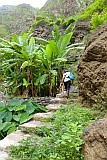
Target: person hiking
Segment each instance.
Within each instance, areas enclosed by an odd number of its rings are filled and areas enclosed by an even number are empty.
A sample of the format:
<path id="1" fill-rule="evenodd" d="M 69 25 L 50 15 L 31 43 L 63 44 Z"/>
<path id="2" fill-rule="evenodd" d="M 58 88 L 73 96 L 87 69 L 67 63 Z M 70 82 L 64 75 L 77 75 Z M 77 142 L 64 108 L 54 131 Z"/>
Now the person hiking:
<path id="1" fill-rule="evenodd" d="M 67 99 L 69 97 L 70 87 L 71 83 L 70 76 L 70 72 L 67 70 L 65 70 L 63 74 L 62 82 L 64 83 L 65 90 L 67 94 Z"/>

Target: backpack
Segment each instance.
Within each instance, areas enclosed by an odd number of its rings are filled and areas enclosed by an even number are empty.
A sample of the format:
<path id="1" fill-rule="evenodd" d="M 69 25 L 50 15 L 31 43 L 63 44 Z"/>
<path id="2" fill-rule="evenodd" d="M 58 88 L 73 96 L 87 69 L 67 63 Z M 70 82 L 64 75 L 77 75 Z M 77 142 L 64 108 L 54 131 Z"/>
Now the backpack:
<path id="1" fill-rule="evenodd" d="M 74 80 L 74 75 L 71 71 L 70 74 L 70 80 Z"/>

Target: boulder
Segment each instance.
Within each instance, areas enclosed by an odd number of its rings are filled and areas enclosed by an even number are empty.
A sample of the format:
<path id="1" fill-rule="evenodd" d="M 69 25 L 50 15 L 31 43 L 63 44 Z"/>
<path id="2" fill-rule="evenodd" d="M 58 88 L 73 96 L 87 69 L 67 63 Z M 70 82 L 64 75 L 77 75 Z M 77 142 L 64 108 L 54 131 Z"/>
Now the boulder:
<path id="1" fill-rule="evenodd" d="M 96 105 L 100 107 L 105 105 L 106 107 L 107 103 L 107 63 L 107 25 L 105 25 L 90 36 L 87 46 L 85 48 L 84 53 L 80 61 L 80 63 L 78 67 L 78 79 L 79 95 L 79 99 L 81 103 L 90 105 L 91 106 L 96 104 Z"/>
<path id="2" fill-rule="evenodd" d="M 85 128 L 84 133 L 83 139 L 84 141 L 84 152 L 83 150 L 84 156 L 84 160 L 107 160 L 107 119 L 103 119 L 99 120 L 91 124 L 87 127 Z"/>

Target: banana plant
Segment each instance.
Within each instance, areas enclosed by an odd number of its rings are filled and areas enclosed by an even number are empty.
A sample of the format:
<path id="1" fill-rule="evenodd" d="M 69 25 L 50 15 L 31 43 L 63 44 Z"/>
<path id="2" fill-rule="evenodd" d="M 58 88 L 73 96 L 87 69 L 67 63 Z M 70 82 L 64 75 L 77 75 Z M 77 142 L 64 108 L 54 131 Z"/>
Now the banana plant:
<path id="1" fill-rule="evenodd" d="M 52 94 L 52 88 L 56 79 L 61 78 L 61 74 L 60 74 L 64 64 L 67 60 L 67 54 L 71 52 L 72 49 L 78 47 L 78 45 L 70 45 L 70 40 L 72 36 L 73 32 L 67 33 L 61 36 L 59 33 L 58 27 L 55 27 L 55 29 L 52 33 L 53 37 L 54 38 L 50 40 L 46 40 L 39 38 L 35 38 L 29 33 L 25 33 L 19 36 L 15 34 L 11 36 L 11 37 L 10 41 L 4 40 L 5 39 L 0 39 L 0 72 L 1 74 L 4 78 L 5 82 L 8 82 L 8 85 L 12 91 L 12 93 L 16 92 L 16 95 L 23 94 L 23 96 L 26 92 L 26 97 L 28 96 L 29 92 L 30 92 L 32 96 L 36 95 L 35 86 L 37 87 L 40 92 L 40 86 L 44 87 L 43 85 L 45 84 L 49 86 L 49 94 L 47 95 L 51 96 Z"/>
<path id="2" fill-rule="evenodd" d="M 56 40 L 49 40 L 48 43 L 45 48 L 43 47 L 42 46 L 41 51 L 38 55 L 37 58 L 39 61 L 40 59 L 42 63 L 42 67 L 44 68 L 45 75 L 49 75 L 44 77 L 47 78 L 48 78 L 49 90 L 49 96 L 52 96 L 52 81 L 53 77 L 57 76 L 57 71 L 62 67 L 63 63 L 63 62 L 67 61 L 66 57 L 64 56 L 67 54 L 67 50 L 66 48 L 70 41 L 72 34 L 73 33 L 66 34 L 62 36 L 59 36 L 57 31 L 57 33 L 55 35 L 53 32 L 55 39 Z"/>
<path id="3" fill-rule="evenodd" d="M 41 59 L 43 69 L 44 71 L 43 73 L 45 78 L 44 83 L 48 78 L 49 90 L 49 96 L 53 95 L 52 94 L 52 85 L 53 79 L 54 77 L 56 82 L 56 77 L 59 77 L 59 83 L 62 77 L 62 69 L 67 60 L 67 56 L 72 50 L 79 49 L 84 49 L 83 44 L 83 43 L 70 44 L 70 40 L 73 34 L 73 32 L 67 33 L 65 31 L 65 34 L 61 36 L 59 32 L 59 30 L 57 26 L 55 26 L 54 31 L 52 33 L 53 39 L 48 41 L 44 40 L 45 39 L 37 38 L 36 36 L 36 41 L 39 42 L 40 42 L 40 39 L 44 45 L 40 46 L 40 51 L 37 57 L 40 61 Z M 38 80 L 42 79 L 42 75 Z M 40 82 L 39 80 L 38 82 Z"/>
<path id="4" fill-rule="evenodd" d="M 2 73 L 5 73 L 4 75 L 5 77 L 6 72 L 9 76 L 11 70 L 16 73 L 21 75 L 20 80 L 18 79 L 16 79 L 16 83 L 14 80 L 14 84 L 16 84 L 21 83 L 23 86 L 23 78 L 25 78 L 27 82 L 28 83 L 32 85 L 30 86 L 25 87 L 25 91 L 26 90 L 28 91 L 26 92 L 29 93 L 29 88 L 32 92 L 32 95 L 34 95 L 33 75 L 33 71 L 32 71 L 36 65 L 38 65 L 39 62 L 36 59 L 36 52 L 38 48 L 35 43 L 35 39 L 29 34 L 25 33 L 21 36 L 15 35 L 17 34 L 12 35 L 10 42 L 6 40 L 2 39 L 0 39 L 1 43 L 0 44 L 0 56 L 2 60 L 2 61 L 0 64 L 0 66 Z M 11 78 L 10 76 L 10 82 L 11 80 L 12 76 Z M 27 93 L 27 96 L 29 95 Z M 23 90 L 22 92 L 24 92 Z"/>

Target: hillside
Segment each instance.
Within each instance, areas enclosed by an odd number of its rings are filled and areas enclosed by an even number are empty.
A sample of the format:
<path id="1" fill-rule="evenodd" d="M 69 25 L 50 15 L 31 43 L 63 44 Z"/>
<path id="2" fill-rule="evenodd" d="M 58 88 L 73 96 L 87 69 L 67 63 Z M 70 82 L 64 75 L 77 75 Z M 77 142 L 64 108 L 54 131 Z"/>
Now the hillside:
<path id="1" fill-rule="evenodd" d="M 51 14 L 52 15 L 56 17 L 57 18 L 61 16 L 73 16 L 77 14 L 83 10 L 94 1 L 92 0 L 53 0 L 55 1 L 51 0 L 47 0 L 47 1 L 40 11 Z"/>
<path id="2" fill-rule="evenodd" d="M 47 1 L 44 6 L 40 9 L 31 7 L 30 5 L 26 4 L 21 4 L 17 6 L 8 6 L 10 5 L 0 7 L 0 37 L 7 37 L 7 35 L 9 35 L 13 33 L 15 33 L 19 34 L 19 33 L 27 31 L 32 24 L 33 22 L 34 24 L 35 17 L 39 16 L 43 16 L 43 17 L 56 20 L 56 18 L 61 17 L 67 17 L 76 15 L 81 11 L 85 9 L 93 0 L 55 0 L 47 0 Z"/>
<path id="3" fill-rule="evenodd" d="M 0 37 L 4 37 L 13 33 L 19 33 L 27 30 L 35 18 L 35 16 L 38 10 L 36 7 L 36 9 L 27 4 L 20 4 L 22 5 L 14 6 L 4 6 L 0 7 Z"/>

